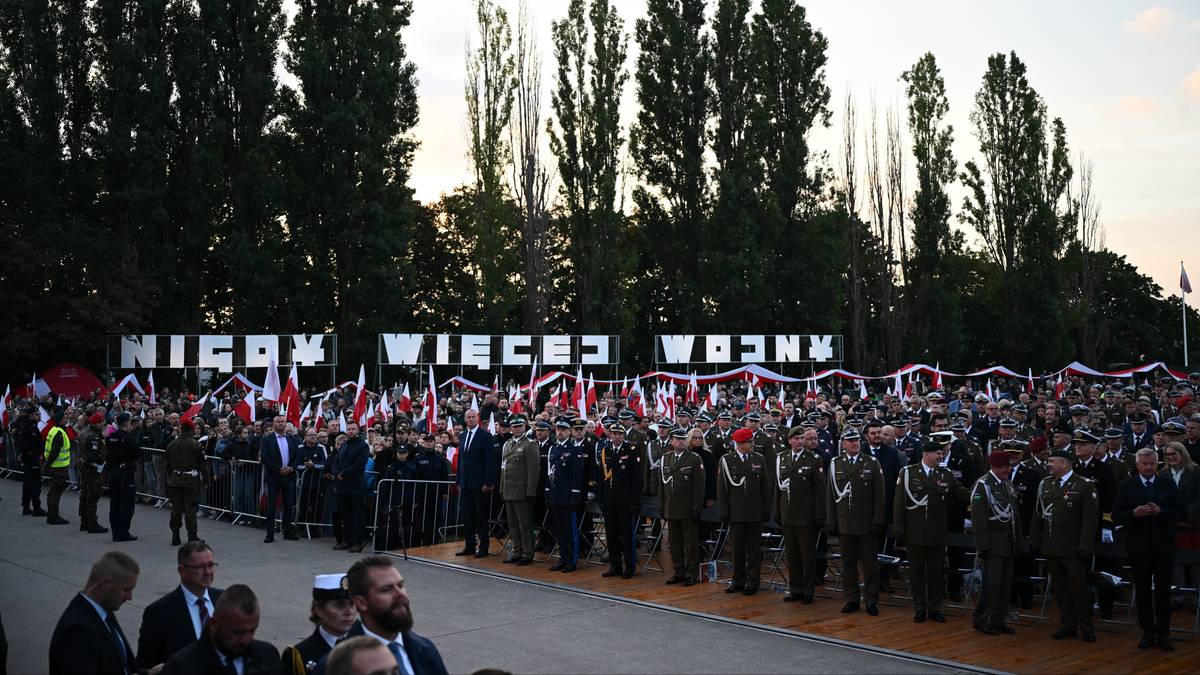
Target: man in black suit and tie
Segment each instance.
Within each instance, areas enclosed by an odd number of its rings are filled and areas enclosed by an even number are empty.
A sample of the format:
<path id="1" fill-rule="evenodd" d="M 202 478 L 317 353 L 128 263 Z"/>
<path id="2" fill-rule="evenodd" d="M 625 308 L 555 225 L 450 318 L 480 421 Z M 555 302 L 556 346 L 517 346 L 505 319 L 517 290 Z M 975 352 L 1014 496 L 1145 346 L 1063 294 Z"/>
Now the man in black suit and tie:
<path id="1" fill-rule="evenodd" d="M 267 494 L 266 527 L 267 533 L 264 539 L 264 544 L 274 542 L 277 497 L 282 493 L 283 499 L 282 530 L 283 538 L 293 540 L 298 539 L 292 528 L 292 517 L 294 509 L 296 493 L 296 481 L 295 472 L 300 460 L 300 442 L 294 437 L 286 434 L 286 416 L 278 415 L 273 418 L 273 432 L 262 439 L 260 446 L 260 457 Z"/>
<path id="2" fill-rule="evenodd" d="M 465 543 L 463 550 L 456 552 L 458 556 L 473 555 L 479 559 L 488 555 L 489 541 L 488 528 L 492 493 L 499 481 L 499 458 L 492 434 L 479 426 L 479 416 L 477 411 L 469 410 L 464 415 L 466 428 L 461 437 L 457 470 L 457 481 L 461 496 L 461 509 L 463 514 Z"/>
<path id="3" fill-rule="evenodd" d="M 369 637 L 384 645 L 393 656 L 400 675 L 446 675 L 447 671 L 439 651 L 430 640 L 412 632 L 413 619 L 404 578 L 395 567 L 393 560 L 387 556 L 373 555 L 358 560 L 347 573 L 347 585 L 360 618 L 339 644 L 359 636 Z M 328 655 L 319 662 L 309 675 L 325 675 Z"/>
<path id="4" fill-rule="evenodd" d="M 149 605 L 144 611 L 139 637 L 137 660 L 140 667 L 148 669 L 165 662 L 169 657 L 195 641 L 202 635 L 204 626 L 213 614 L 216 602 L 222 593 L 221 589 L 212 588 L 217 565 L 212 549 L 202 541 L 191 541 L 180 547 L 177 553 L 180 586 Z"/>
<path id="5" fill-rule="evenodd" d="M 1156 476 L 1158 456 L 1154 449 L 1144 448 L 1136 453 L 1137 475 L 1129 478 L 1119 486 L 1113 505 L 1112 517 L 1115 523 L 1124 526 L 1127 556 L 1132 566 L 1139 621 L 1144 634 L 1138 646 L 1141 650 L 1157 645 L 1168 652 L 1174 649 L 1169 640 L 1171 607 L 1170 594 L 1176 549 L 1174 522 L 1186 519 L 1186 511 L 1180 501 L 1177 487 L 1173 481 Z"/>
<path id="6" fill-rule="evenodd" d="M 132 648 L 116 619 L 115 612 L 125 603 L 132 599 L 140 571 L 138 564 L 127 553 L 112 551 L 102 555 L 92 567 L 84 590 L 75 596 L 62 615 L 49 642 L 49 675 L 135 674 L 139 672 L 134 659 Z"/>
<path id="7" fill-rule="evenodd" d="M 337 509 L 342 519 L 343 543 L 334 546 L 334 550 L 349 550 L 360 553 L 366 542 L 365 506 L 366 484 L 365 471 L 370 452 L 367 442 L 359 435 L 359 425 L 353 420 L 347 422 L 345 430 L 348 439 L 338 453 L 332 475 L 334 476 L 334 491 L 337 501 Z"/>
<path id="8" fill-rule="evenodd" d="M 168 659 L 159 675 L 209 675 L 213 673 L 226 673 L 230 675 L 285 675 L 277 649 L 269 643 L 254 639 L 260 620 L 260 608 L 256 596 L 248 586 L 236 584 L 227 588 L 218 601 L 201 637 Z"/>

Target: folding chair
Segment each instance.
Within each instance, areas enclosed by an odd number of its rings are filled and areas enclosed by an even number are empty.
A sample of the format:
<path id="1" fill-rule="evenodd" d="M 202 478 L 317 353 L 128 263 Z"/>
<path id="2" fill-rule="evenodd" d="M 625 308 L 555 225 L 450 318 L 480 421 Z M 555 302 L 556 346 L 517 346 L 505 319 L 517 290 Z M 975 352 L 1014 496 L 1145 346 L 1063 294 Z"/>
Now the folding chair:
<path id="1" fill-rule="evenodd" d="M 906 562 L 898 556 L 881 552 L 876 555 L 881 577 L 885 569 L 892 571 L 890 579 L 895 580 L 904 578 L 903 571 L 908 567 Z M 911 588 L 903 595 L 897 595 L 894 591 L 886 596 L 880 596 L 891 598 L 887 601 L 880 600 L 879 604 L 887 606 L 900 607 L 906 606 L 911 598 Z M 880 548 L 884 550 L 893 550 L 896 543 L 895 537 L 891 536 L 889 527 L 889 533 L 884 539 L 883 544 Z M 887 546 L 890 541 L 893 547 Z"/>
<path id="2" fill-rule="evenodd" d="M 954 614 L 961 616 L 966 614 L 974 608 L 981 585 L 982 573 L 981 563 L 974 549 L 974 542 L 973 533 L 949 532 L 947 536 L 947 548 L 954 547 L 965 549 L 964 553 L 971 561 L 971 566 L 949 570 L 949 574 L 957 574 L 963 577 L 963 599 L 960 603 L 952 601 L 944 603 L 944 609 Z"/>
<path id="3" fill-rule="evenodd" d="M 773 519 L 768 525 L 769 529 L 764 528 L 761 536 L 762 542 L 762 564 L 764 568 L 762 576 L 766 576 L 765 586 L 776 588 L 781 591 L 786 592 L 788 588 L 788 580 L 786 568 L 784 540 L 782 533 L 773 531 L 776 527 Z"/>
<path id="4" fill-rule="evenodd" d="M 1194 635 L 1200 632 L 1200 583 L 1192 586 L 1176 585 L 1172 586 L 1172 594 L 1182 594 L 1190 597 L 1195 607 L 1193 618 L 1193 623 L 1189 631 L 1182 628 L 1172 628 L 1171 632 L 1189 632 Z M 1175 566 L 1180 568 L 1192 565 L 1200 565 L 1200 549 L 1179 549 L 1176 554 Z M 1183 576 L 1182 570 L 1179 570 L 1179 577 Z"/>
<path id="5" fill-rule="evenodd" d="M 1119 605 L 1125 607 L 1124 617 L 1120 619 L 1097 619 L 1097 625 L 1103 629 L 1113 625 L 1115 631 L 1127 630 L 1136 624 L 1134 609 L 1136 592 L 1133 586 L 1131 568 L 1125 565 L 1121 567 L 1122 574 L 1116 574 L 1095 569 L 1099 558 L 1124 559 L 1126 555 L 1123 537 L 1113 543 L 1097 543 L 1088 575 L 1089 592 L 1095 592 L 1098 596 L 1101 589 L 1111 589 L 1115 591 L 1128 590 L 1130 594 L 1128 602 L 1114 602 L 1114 609 Z"/>
<path id="6" fill-rule="evenodd" d="M 825 590 L 819 593 L 814 592 L 814 597 L 832 598 L 843 591 L 843 558 L 840 552 L 840 544 L 836 538 L 829 535 L 826 531 L 822 530 L 818 536 L 817 558 L 827 560 L 827 575 L 832 577 L 832 583 L 827 583 L 823 580 L 818 580 L 816 584 Z M 823 540 L 826 544 L 826 550 L 821 552 L 819 544 Z"/>
<path id="7" fill-rule="evenodd" d="M 661 518 L 661 504 L 657 497 L 644 497 L 642 503 L 638 526 L 635 533 L 638 543 L 638 555 L 641 573 L 645 573 L 657 559 L 665 523 Z M 660 563 L 652 568 L 656 571 L 664 571 Z"/>
<path id="8" fill-rule="evenodd" d="M 544 559 L 539 560 L 536 551 L 533 558 L 537 562 L 549 562 L 555 555 L 558 551 L 559 547 L 552 524 L 551 510 L 546 508 L 540 525 L 535 525 L 533 529 L 533 539 L 535 543 L 540 540 L 541 535 L 548 537 L 551 544 L 549 551 L 544 551 L 545 557 Z"/>

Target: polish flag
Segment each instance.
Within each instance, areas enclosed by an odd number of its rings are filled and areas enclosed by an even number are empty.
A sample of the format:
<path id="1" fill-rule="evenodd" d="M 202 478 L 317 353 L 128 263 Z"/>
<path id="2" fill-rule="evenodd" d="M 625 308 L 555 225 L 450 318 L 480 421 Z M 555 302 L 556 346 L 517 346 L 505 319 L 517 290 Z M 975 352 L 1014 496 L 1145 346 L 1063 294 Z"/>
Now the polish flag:
<path id="1" fill-rule="evenodd" d="M 620 393 L 622 398 L 627 398 L 629 394 L 630 390 L 627 380 L 627 378 L 623 378 L 621 384 Z"/>
<path id="2" fill-rule="evenodd" d="M 520 414 L 523 412 L 524 408 L 522 401 L 522 394 L 520 386 L 516 386 L 510 394 L 510 407 L 509 409 L 512 414 Z"/>
<path id="3" fill-rule="evenodd" d="M 304 422 L 312 417 L 312 405 L 311 401 L 309 401 L 300 415 L 298 427 L 304 423 Z"/>
<path id="4" fill-rule="evenodd" d="M 498 430 L 497 424 L 494 411 L 490 416 L 488 426 L 488 432 L 493 435 L 497 434 Z"/>
<path id="5" fill-rule="evenodd" d="M 815 384 L 815 379 L 806 379 L 805 382 L 806 383 L 805 396 L 806 399 L 815 399 L 817 396 Z"/>
<path id="6" fill-rule="evenodd" d="M 666 398 L 667 414 L 670 419 L 675 420 L 676 418 L 676 384 L 672 381 L 669 386 L 670 388 Z"/>
<path id="7" fill-rule="evenodd" d="M 479 408 L 476 394 L 472 391 L 472 398 L 471 403 L 470 410 L 477 412 L 479 412 Z"/>
<path id="8" fill-rule="evenodd" d="M 635 378 L 632 386 L 628 392 L 633 398 L 629 405 L 631 409 L 638 413 L 639 418 L 645 416 L 645 405 L 643 391 L 640 385 L 640 380 Z"/>
<path id="9" fill-rule="evenodd" d="M 915 384 L 918 378 L 915 370 L 910 375 L 906 384 L 905 390 L 902 401 L 907 402 L 911 399 L 915 392 Z"/>
<path id="10" fill-rule="evenodd" d="M 181 415 L 181 419 L 192 419 L 201 413 L 208 402 L 211 392 L 207 392 L 201 399 L 191 406 Z M 250 392 L 248 396 L 252 396 L 254 392 Z"/>
<path id="11" fill-rule="evenodd" d="M 40 434 L 43 439 L 47 438 L 52 425 L 50 421 L 50 413 L 43 407 L 39 404 L 38 409 L 40 418 L 37 427 Z"/>
<path id="12" fill-rule="evenodd" d="M 149 399 L 149 403 L 153 405 L 157 404 L 155 385 L 153 375 L 153 371 L 151 371 L 148 376 L 148 381 L 147 386 Z"/>
<path id="13" fill-rule="evenodd" d="M 252 391 L 246 394 L 234 407 L 233 412 L 247 424 L 252 424 L 256 420 L 255 393 Z"/>
<path id="14" fill-rule="evenodd" d="M 344 409 L 339 411 L 339 415 L 340 429 L 343 433 L 345 430 L 347 425 L 347 421 L 344 414 Z"/>
<path id="15" fill-rule="evenodd" d="M 894 390 L 893 394 L 895 398 L 901 398 L 903 391 L 903 387 L 902 383 L 901 376 L 897 370 L 894 382 Z"/>
<path id="16" fill-rule="evenodd" d="M 572 403 L 579 413 L 579 417 L 586 417 L 587 412 L 587 408 L 586 391 L 587 393 L 586 383 L 583 378 L 581 366 L 578 370 L 576 379 L 571 394 Z"/>
<path id="17" fill-rule="evenodd" d="M 1059 373 L 1054 392 L 1055 400 L 1061 400 L 1066 388 L 1066 384 L 1063 377 L 1062 373 Z"/>
<path id="18" fill-rule="evenodd" d="M 437 434 L 437 399 L 434 373 L 431 365 L 429 368 L 429 381 L 427 390 L 425 394 L 425 402 L 423 407 L 423 411 L 426 421 L 426 432 L 430 434 Z"/>
<path id="19" fill-rule="evenodd" d="M 1027 378 L 1027 392 L 1031 394 L 1035 391 L 1034 379 L 1032 375 L 1032 371 L 1029 367 Z"/>
<path id="20" fill-rule="evenodd" d="M 859 380 L 860 390 L 859 394 L 860 396 L 860 400 L 867 400 L 868 396 L 868 392 L 865 384 L 865 380 Z"/>
<path id="21" fill-rule="evenodd" d="M 365 380 L 365 365 L 360 365 L 360 372 L 358 377 L 354 407 L 353 412 L 354 419 L 361 425 L 365 424 L 368 405 L 368 395 Z"/>
<path id="22" fill-rule="evenodd" d="M 694 372 L 690 375 L 687 387 L 685 391 L 685 403 L 699 402 L 698 383 Z"/>
<path id="23" fill-rule="evenodd" d="M 990 378 L 986 379 L 985 394 L 990 402 L 995 400 L 993 390 L 992 383 Z"/>
<path id="24" fill-rule="evenodd" d="M 585 396 L 585 409 L 580 416 L 586 419 L 587 413 L 591 408 L 597 404 L 597 396 L 594 378 L 590 373 L 589 376 L 589 380 Z"/>
<path id="25" fill-rule="evenodd" d="M 714 383 L 710 385 L 706 400 L 706 404 L 711 408 L 715 409 L 718 403 L 719 397 L 718 386 Z"/>
<path id="26" fill-rule="evenodd" d="M 392 415 L 391 409 L 387 394 L 386 388 L 382 393 L 375 411 L 376 415 L 380 422 L 386 424 Z"/>
<path id="27" fill-rule="evenodd" d="M 297 370 L 295 364 L 291 368 L 287 383 L 280 398 L 280 402 L 286 406 L 286 420 L 298 428 L 300 423 L 300 396 Z"/>
<path id="28" fill-rule="evenodd" d="M 779 392 L 777 396 L 777 405 L 782 409 L 786 399 L 786 395 L 784 385 L 780 382 L 779 388 Z"/>
<path id="29" fill-rule="evenodd" d="M 933 379 L 931 386 L 932 390 L 937 390 L 941 389 L 943 385 L 942 376 L 940 369 L 940 361 L 935 367 Z"/>
<path id="30" fill-rule="evenodd" d="M 398 409 L 402 412 L 407 413 L 411 413 L 412 409 L 412 400 L 408 383 L 406 382 L 402 393 L 398 403 Z"/>
<path id="31" fill-rule="evenodd" d="M 376 421 L 376 406 L 375 401 L 369 401 L 368 409 L 365 415 L 366 419 L 365 422 L 367 427 L 372 427 Z"/>
<path id="32" fill-rule="evenodd" d="M 538 381 L 537 374 L 538 370 L 536 356 L 532 364 L 529 384 L 527 390 L 527 399 L 530 414 L 535 414 L 538 397 Z"/>
<path id="33" fill-rule="evenodd" d="M 274 348 L 272 350 L 269 359 L 266 378 L 263 387 L 262 397 L 265 401 L 278 402 L 280 398 L 281 389 L 277 364 L 277 359 Z"/>

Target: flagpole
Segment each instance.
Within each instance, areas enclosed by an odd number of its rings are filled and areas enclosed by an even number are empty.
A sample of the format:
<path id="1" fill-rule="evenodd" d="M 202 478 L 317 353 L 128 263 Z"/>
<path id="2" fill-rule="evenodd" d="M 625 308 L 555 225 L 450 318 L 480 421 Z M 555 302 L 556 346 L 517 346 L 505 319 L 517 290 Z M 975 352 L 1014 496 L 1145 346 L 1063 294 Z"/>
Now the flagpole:
<path id="1" fill-rule="evenodd" d="M 1186 289 L 1183 281 L 1186 277 L 1185 269 L 1183 265 L 1183 261 L 1181 261 L 1181 315 L 1183 331 L 1183 345 L 1184 369 L 1189 368 L 1188 349 L 1186 303 Z"/>

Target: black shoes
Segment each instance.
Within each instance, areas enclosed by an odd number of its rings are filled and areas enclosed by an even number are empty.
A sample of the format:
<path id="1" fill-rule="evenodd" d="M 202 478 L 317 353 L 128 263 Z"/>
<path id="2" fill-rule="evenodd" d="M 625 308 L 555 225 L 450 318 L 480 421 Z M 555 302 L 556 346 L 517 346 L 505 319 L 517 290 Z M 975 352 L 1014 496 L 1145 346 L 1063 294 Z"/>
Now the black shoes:
<path id="1" fill-rule="evenodd" d="M 731 584 L 728 588 L 725 589 L 725 593 L 731 594 L 741 592 L 745 590 L 745 587 L 740 585 L 735 584 Z"/>
<path id="2" fill-rule="evenodd" d="M 108 533 L 109 529 L 101 526 L 97 524 L 89 525 L 85 531 L 90 534 Z"/>
<path id="3" fill-rule="evenodd" d="M 860 607 L 859 602 L 855 601 L 853 602 L 847 602 L 841 610 L 841 613 L 845 614 L 852 613 L 858 611 Z"/>
<path id="4" fill-rule="evenodd" d="M 688 587 L 695 585 L 698 581 L 692 577 L 686 577 L 683 583 L 683 586 Z"/>
<path id="5" fill-rule="evenodd" d="M 748 586 L 743 592 L 743 596 L 751 596 L 755 595 L 758 591 L 758 586 Z"/>
<path id="6" fill-rule="evenodd" d="M 1092 643 L 1096 642 L 1096 636 L 1094 630 L 1085 627 L 1082 631 L 1082 636 L 1085 642 Z"/>
<path id="7" fill-rule="evenodd" d="M 176 532 L 172 534 L 171 546 L 177 546 L 181 545 L 181 539 L 179 534 L 180 533 Z"/>
<path id="8" fill-rule="evenodd" d="M 927 618 L 926 612 L 920 610 L 915 612 L 914 617 L 914 623 L 924 623 Z"/>
<path id="9" fill-rule="evenodd" d="M 462 549 L 464 550 L 456 551 L 454 555 L 458 557 L 469 556 L 474 556 L 476 552 L 474 549 Z"/>
<path id="10" fill-rule="evenodd" d="M 683 582 L 683 577 L 676 576 L 672 576 L 665 581 L 665 585 L 674 585 Z"/>
<path id="11" fill-rule="evenodd" d="M 487 551 L 481 551 L 483 550 L 476 552 L 473 557 L 478 559 L 481 558 L 485 558 L 489 555 Z"/>
<path id="12" fill-rule="evenodd" d="M 1058 640 L 1072 638 L 1076 636 L 1076 630 L 1064 628 L 1058 628 L 1050 637 L 1053 639 Z"/>
<path id="13" fill-rule="evenodd" d="M 569 573 L 574 571 L 577 569 L 576 565 L 572 563 L 568 563 L 562 567 L 561 571 L 564 573 Z"/>
<path id="14" fill-rule="evenodd" d="M 603 573 L 602 573 L 601 577 L 607 577 L 622 576 L 622 570 L 618 568 L 610 568 Z"/>
<path id="15" fill-rule="evenodd" d="M 1153 633 L 1144 633 L 1138 645 L 1138 649 L 1148 649 L 1154 646 L 1157 641 Z"/>
<path id="16" fill-rule="evenodd" d="M 60 525 L 69 524 L 69 521 L 62 517 L 58 515 L 47 515 L 47 524 L 52 525 Z"/>
<path id="17" fill-rule="evenodd" d="M 523 558 L 516 563 L 517 566 L 526 566 L 531 565 L 533 561 L 532 558 Z M 476 554 L 476 558 L 485 557 L 488 555 L 485 553 L 481 554 Z"/>
<path id="18" fill-rule="evenodd" d="M 933 621 L 940 623 L 946 623 L 946 618 L 943 613 L 939 611 L 940 612 L 931 612 L 928 617 Z"/>
<path id="19" fill-rule="evenodd" d="M 866 611 L 868 615 L 873 616 L 878 616 L 879 612 L 877 605 L 873 603 L 868 603 L 866 606 Z"/>

